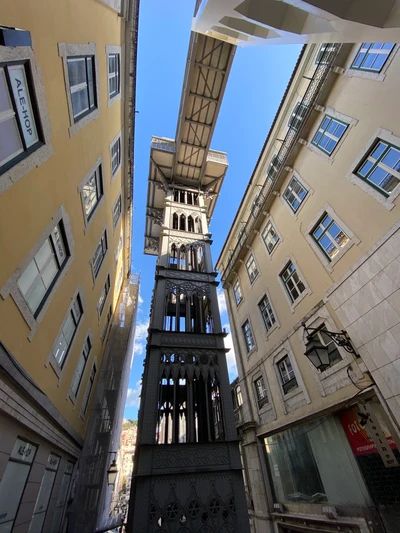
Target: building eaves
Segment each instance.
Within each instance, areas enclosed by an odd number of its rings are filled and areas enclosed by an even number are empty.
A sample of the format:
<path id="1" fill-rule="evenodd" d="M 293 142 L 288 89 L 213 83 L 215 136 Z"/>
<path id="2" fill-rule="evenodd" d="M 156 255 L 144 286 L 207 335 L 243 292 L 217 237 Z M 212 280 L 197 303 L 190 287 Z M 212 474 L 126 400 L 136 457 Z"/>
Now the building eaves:
<path id="1" fill-rule="evenodd" d="M 307 45 L 304 45 L 301 50 L 295 66 L 282 98 L 263 146 L 247 186 L 232 223 L 227 237 L 215 265 L 218 265 L 221 259 L 233 227 L 236 221 L 244 203 L 255 176 L 263 155 L 274 130 L 276 124 L 283 108 L 290 89 L 307 48 Z"/>

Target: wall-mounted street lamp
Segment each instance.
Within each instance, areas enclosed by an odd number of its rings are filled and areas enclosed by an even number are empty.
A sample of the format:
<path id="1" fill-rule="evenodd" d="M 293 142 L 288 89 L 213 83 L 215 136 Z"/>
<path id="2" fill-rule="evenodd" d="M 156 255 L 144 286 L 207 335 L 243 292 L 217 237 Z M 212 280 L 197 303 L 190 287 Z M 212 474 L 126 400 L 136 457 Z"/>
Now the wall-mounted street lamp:
<path id="1" fill-rule="evenodd" d="M 108 485 L 114 485 L 115 483 L 118 472 L 118 468 L 117 468 L 115 456 L 107 472 L 108 480 Z M 109 453 L 114 453 L 116 456 L 116 452 L 111 452 Z"/>
<path id="2" fill-rule="evenodd" d="M 307 336 L 306 339 L 306 350 L 304 353 L 311 362 L 318 370 L 323 371 L 330 366 L 328 347 L 322 344 L 315 334 L 320 331 L 321 331 L 331 339 L 336 345 L 345 349 L 348 353 L 352 353 L 355 357 L 359 357 L 359 356 L 352 344 L 349 336 L 345 330 L 338 332 L 332 332 L 328 330 L 322 325 L 317 328 L 308 328 L 305 323 L 301 323 Z"/>

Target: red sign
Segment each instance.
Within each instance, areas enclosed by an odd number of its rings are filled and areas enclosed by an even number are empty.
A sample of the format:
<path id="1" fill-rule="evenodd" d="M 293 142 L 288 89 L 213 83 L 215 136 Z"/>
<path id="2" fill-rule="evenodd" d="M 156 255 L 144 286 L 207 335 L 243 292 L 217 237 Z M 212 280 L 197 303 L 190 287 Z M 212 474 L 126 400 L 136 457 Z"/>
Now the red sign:
<path id="1" fill-rule="evenodd" d="M 375 444 L 368 434 L 366 429 L 360 425 L 357 413 L 357 409 L 351 408 L 339 414 L 340 420 L 352 449 L 355 455 L 362 455 L 375 453 L 379 453 Z M 388 443 L 392 449 L 397 449 L 396 445 L 385 426 L 381 422 L 381 426 Z"/>

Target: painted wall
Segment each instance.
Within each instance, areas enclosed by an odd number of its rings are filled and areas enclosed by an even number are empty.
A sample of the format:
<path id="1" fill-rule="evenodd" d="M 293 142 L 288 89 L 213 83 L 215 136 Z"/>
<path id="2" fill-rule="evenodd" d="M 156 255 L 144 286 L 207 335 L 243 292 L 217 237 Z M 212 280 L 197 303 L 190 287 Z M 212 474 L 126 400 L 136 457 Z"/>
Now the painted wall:
<path id="1" fill-rule="evenodd" d="M 34 54 L 42 73 L 52 132 L 51 139 L 53 154 L 47 161 L 27 174 L 0 196 L 0 244 L 1 254 L 0 287 L 4 285 L 34 245 L 62 204 L 70 218 L 75 247 L 75 255 L 70 268 L 56 292 L 32 340 L 28 340 L 29 328 L 11 297 L 0 299 L 0 337 L 3 343 L 74 428 L 83 436 L 86 422 L 80 418 L 80 406 L 94 358 L 99 371 L 104 348 L 99 337 L 111 302 L 116 302 L 120 288 L 114 289 L 122 263 L 122 254 L 116 268 L 114 256 L 122 230 L 122 216 L 113 232 L 112 208 L 121 190 L 123 176 L 121 168 L 111 182 L 109 144 L 123 128 L 123 100 L 117 101 L 108 108 L 108 85 L 106 45 L 123 45 L 124 33 L 124 22 L 115 11 L 95 0 L 34 1 L 15 0 L 2 8 L 2 24 L 31 31 Z M 70 125 L 62 61 L 58 53 L 58 43 L 86 44 L 95 41 L 99 73 L 100 115 L 70 138 L 68 129 Z M 80 327 L 69 353 L 60 379 L 46 362 L 78 285 L 82 286 L 84 294 L 84 313 Z M 83 212 L 78 186 L 101 154 L 103 158 L 104 200 L 94 213 L 92 222 L 85 232 Z M 89 328 L 93 335 L 93 345 L 90 359 L 85 370 L 76 407 L 67 397 L 74 371 Z M 92 275 L 90 261 L 106 225 L 108 230 L 108 251 L 95 284 Z M 109 271 L 111 278 L 111 289 L 100 322 L 96 306 Z"/>

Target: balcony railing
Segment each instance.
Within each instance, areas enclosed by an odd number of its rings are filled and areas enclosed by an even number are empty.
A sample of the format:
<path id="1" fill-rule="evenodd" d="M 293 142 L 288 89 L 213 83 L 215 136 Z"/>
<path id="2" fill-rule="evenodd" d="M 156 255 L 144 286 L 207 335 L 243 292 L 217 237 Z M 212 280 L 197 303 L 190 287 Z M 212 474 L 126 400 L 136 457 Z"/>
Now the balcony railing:
<path id="1" fill-rule="evenodd" d="M 296 128 L 290 126 L 282 144 L 280 150 L 274 157 L 274 161 L 278 160 L 280 163 L 275 174 L 268 172 L 265 180 L 259 191 L 257 198 L 257 209 L 251 211 L 246 221 L 242 227 L 239 240 L 227 260 L 227 265 L 222 272 L 222 282 L 225 282 L 234 266 L 243 247 L 251 233 L 255 225 L 258 215 L 262 210 L 276 183 L 279 179 L 285 167 L 287 161 L 300 136 L 302 128 L 309 117 L 321 89 L 330 71 L 334 61 L 341 47 L 341 43 L 335 43 L 326 48 L 318 63 L 299 106 L 302 110 L 301 119 Z"/>

